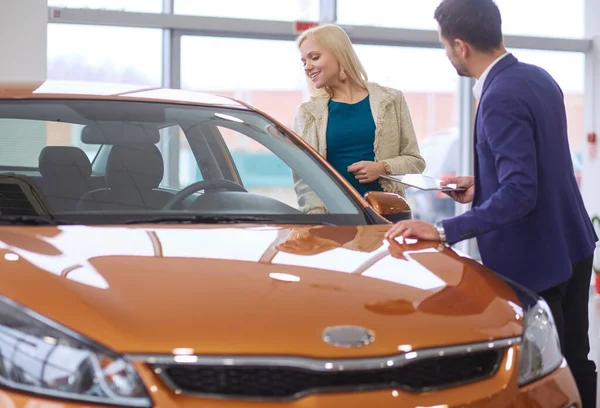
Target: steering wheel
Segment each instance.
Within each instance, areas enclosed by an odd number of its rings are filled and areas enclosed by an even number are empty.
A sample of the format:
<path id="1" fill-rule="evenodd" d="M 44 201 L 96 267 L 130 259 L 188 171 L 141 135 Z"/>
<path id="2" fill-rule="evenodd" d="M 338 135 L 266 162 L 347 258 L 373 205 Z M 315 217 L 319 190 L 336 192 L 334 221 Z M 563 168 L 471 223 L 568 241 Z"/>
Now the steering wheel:
<path id="1" fill-rule="evenodd" d="M 164 205 L 163 210 L 171 210 L 177 203 L 181 202 L 190 195 L 201 190 L 205 190 L 205 192 L 223 190 L 229 191 L 248 192 L 242 186 L 232 181 L 224 179 L 214 179 L 212 180 L 204 180 L 193 183 L 178 192 Z"/>

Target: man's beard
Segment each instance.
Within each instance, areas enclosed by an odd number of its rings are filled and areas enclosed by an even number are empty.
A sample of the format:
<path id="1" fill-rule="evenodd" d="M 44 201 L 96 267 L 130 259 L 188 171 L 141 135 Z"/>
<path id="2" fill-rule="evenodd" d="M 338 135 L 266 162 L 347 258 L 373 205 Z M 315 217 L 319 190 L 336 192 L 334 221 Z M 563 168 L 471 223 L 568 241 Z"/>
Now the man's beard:
<path id="1" fill-rule="evenodd" d="M 453 56 L 449 59 L 451 63 L 455 69 L 458 75 L 462 77 L 470 77 L 470 75 L 467 69 L 458 62 L 455 62 L 455 59 L 457 59 L 455 55 L 451 55 Z"/>
<path id="2" fill-rule="evenodd" d="M 458 75 L 462 77 L 468 77 L 470 76 L 467 70 L 462 66 L 453 62 L 452 63 Z"/>
<path id="3" fill-rule="evenodd" d="M 456 67 L 455 67 L 457 74 L 462 77 L 470 77 L 470 75 L 464 70 L 460 68 Z"/>

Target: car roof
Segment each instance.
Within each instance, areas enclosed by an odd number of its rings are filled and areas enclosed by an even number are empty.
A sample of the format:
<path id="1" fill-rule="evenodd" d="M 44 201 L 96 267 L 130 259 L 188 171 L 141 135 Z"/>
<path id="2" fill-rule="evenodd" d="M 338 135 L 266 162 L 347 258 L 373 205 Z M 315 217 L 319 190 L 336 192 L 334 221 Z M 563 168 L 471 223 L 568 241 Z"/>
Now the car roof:
<path id="1" fill-rule="evenodd" d="M 208 93 L 176 89 L 170 89 L 158 87 L 145 87 L 138 85 L 92 82 L 47 80 L 36 82 L 0 82 L 0 100 L 15 99 L 94 99 L 128 101 L 134 100 L 143 101 L 190 104 L 195 105 L 229 107 L 241 109 L 250 109 L 247 105 L 237 100 Z"/>

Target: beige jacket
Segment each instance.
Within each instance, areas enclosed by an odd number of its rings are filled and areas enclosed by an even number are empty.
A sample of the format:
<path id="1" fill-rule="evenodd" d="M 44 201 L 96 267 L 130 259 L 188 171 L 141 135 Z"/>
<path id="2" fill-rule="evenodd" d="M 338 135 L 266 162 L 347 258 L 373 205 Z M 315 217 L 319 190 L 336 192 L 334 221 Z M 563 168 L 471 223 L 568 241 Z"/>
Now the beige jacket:
<path id="1" fill-rule="evenodd" d="M 422 173 L 425 168 L 425 160 L 421 157 L 408 106 L 402 92 L 373 83 L 368 83 L 371 110 L 373 114 L 376 127 L 374 145 L 375 161 L 383 162 L 386 169 L 390 174 Z M 299 106 L 294 119 L 293 130 L 322 156 L 327 158 L 326 134 L 328 115 L 328 107 L 329 97 L 317 97 Z M 325 207 L 315 193 L 300 179 L 294 175 L 294 187 L 297 195 L 300 208 L 306 212 L 319 207 Z M 404 189 L 401 184 L 382 179 L 378 179 L 385 192 L 394 192 L 404 196 Z"/>

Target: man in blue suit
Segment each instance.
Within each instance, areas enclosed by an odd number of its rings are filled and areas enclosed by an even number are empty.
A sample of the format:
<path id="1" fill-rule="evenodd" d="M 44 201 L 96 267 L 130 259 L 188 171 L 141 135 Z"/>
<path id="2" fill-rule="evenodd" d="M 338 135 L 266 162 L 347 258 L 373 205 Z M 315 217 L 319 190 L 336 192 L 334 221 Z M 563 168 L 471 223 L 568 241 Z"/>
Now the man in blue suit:
<path id="1" fill-rule="evenodd" d="M 503 47 L 500 12 L 493 0 L 443 0 L 435 12 L 442 44 L 450 61 L 461 76 L 478 78 L 473 91 L 479 103 L 475 125 L 474 177 L 458 177 L 445 180 L 443 184 L 455 183 L 466 191 L 449 193 L 457 202 L 473 204 L 471 210 L 457 217 L 445 220 L 436 226 L 417 220 L 399 222 L 386 233 L 388 238 L 403 237 L 446 241 L 450 244 L 476 237 L 483 263 L 498 273 L 529 288 L 544 297 L 554 316 L 564 354 L 578 384 L 584 408 L 596 406 L 596 367 L 587 357 L 589 350 L 588 327 L 588 301 L 594 248 L 597 238 L 586 210 L 575 177 L 568 143 L 566 115 L 562 91 L 552 77 L 541 68 L 520 62 Z"/>

